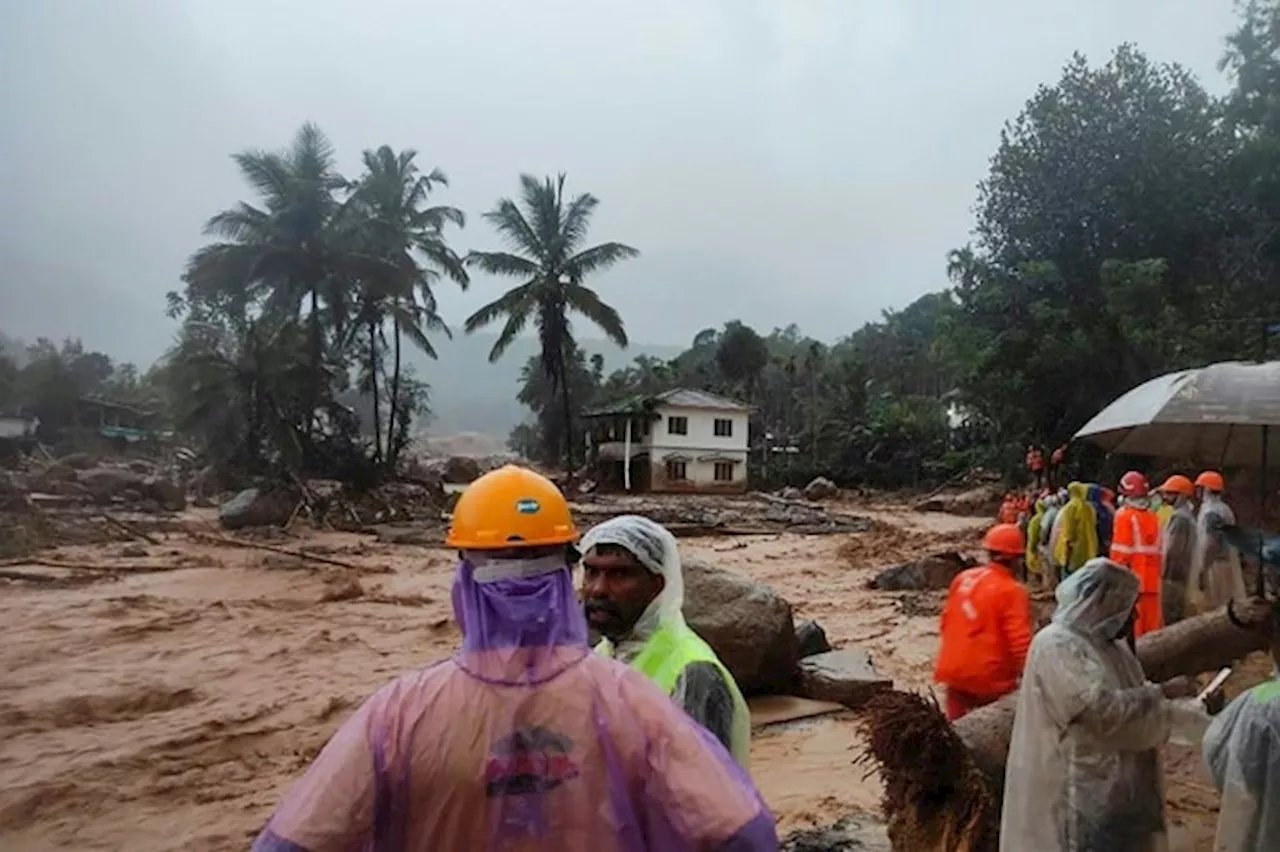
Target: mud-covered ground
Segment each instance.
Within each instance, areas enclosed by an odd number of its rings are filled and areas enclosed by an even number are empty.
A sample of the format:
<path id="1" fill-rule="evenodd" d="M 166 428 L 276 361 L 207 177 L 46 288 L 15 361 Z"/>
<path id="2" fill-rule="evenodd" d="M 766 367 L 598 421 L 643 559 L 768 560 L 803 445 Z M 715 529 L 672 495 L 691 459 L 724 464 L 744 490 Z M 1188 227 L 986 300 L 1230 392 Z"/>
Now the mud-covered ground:
<path id="1" fill-rule="evenodd" d="M 9 852 L 56 849 L 232 850 L 245 848 L 279 798 L 354 705 L 392 676 L 449 654 L 458 637 L 448 603 L 453 558 L 441 549 L 376 543 L 369 535 L 326 533 L 271 544 L 302 548 L 360 566 L 359 571 L 307 563 L 270 553 L 197 542 L 175 532 L 162 544 L 69 547 L 41 555 L 45 562 L 88 565 L 92 570 L 8 565 L 13 570 L 69 578 L 55 585 L 0 584 L 0 743 L 0 847 Z M 790 534 L 681 541 L 684 550 L 772 585 L 794 604 L 798 618 L 817 618 L 835 646 L 862 646 L 899 686 L 927 690 L 936 646 L 939 594 L 870 592 L 863 586 L 877 567 L 932 550 L 973 548 L 982 521 L 858 506 L 881 522 L 869 533 L 803 537 Z M 851 713 L 757 730 L 753 744 L 753 772 L 784 832 L 838 821 L 868 848 L 884 848 L 877 822 L 879 782 L 852 763 L 862 745 Z M 1185 748 L 1170 761 L 1169 797 L 1178 850 L 1208 849 L 1217 798 L 1194 753 Z"/>

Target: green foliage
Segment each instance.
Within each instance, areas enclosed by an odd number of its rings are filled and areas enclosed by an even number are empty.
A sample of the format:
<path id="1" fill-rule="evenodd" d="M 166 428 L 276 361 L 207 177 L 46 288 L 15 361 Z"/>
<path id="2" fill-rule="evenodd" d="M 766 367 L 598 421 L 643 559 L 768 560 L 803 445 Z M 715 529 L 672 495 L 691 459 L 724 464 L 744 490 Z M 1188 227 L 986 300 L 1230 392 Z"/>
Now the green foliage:
<path id="1" fill-rule="evenodd" d="M 540 366 L 551 390 L 559 393 L 561 433 L 565 463 L 572 468 L 578 444 L 574 440 L 574 401 L 583 401 L 574 394 L 573 359 L 580 356 L 571 330 L 570 313 L 577 313 L 597 325 L 617 346 L 626 347 L 628 340 L 620 314 L 583 283 L 587 277 L 640 254 L 634 248 L 614 241 L 583 248 L 597 199 L 585 193 L 568 200 L 564 193 L 565 176 L 562 172 L 554 181 L 550 176 L 541 181 L 527 174 L 521 176 L 521 204 L 504 197 L 485 217 L 509 246 L 512 251 L 469 253 L 467 264 L 490 274 L 519 279 L 523 282 L 473 313 L 464 324 L 468 333 L 502 320 L 503 326 L 489 356 L 495 362 L 532 320 L 541 345 Z"/>

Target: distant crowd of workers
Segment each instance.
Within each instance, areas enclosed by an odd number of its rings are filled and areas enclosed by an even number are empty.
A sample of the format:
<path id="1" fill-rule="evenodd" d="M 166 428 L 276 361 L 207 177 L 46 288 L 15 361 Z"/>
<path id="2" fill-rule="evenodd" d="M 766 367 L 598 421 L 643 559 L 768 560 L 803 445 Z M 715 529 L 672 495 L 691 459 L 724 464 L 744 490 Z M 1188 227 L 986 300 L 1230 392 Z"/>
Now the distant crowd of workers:
<path id="1" fill-rule="evenodd" d="M 1027 457 L 1038 494 L 1005 499 L 997 523 L 984 536 L 987 563 L 961 572 L 951 583 L 941 619 L 941 645 L 933 675 L 945 691 L 945 712 L 952 722 L 1017 690 L 1018 698 L 1003 800 L 1000 850 L 1150 852 L 1167 848 L 1160 749 L 1174 730 L 1203 743 L 1206 762 L 1223 796 L 1216 849 L 1231 852 L 1280 851 L 1280 678 L 1245 692 L 1222 712 L 1221 698 L 1186 698 L 1187 683 L 1149 684 L 1136 655 L 1135 639 L 1186 617 L 1225 605 L 1235 623 L 1263 624 L 1273 629 L 1273 658 L 1280 671 L 1280 624 L 1271 603 L 1247 597 L 1239 554 L 1223 540 L 1223 528 L 1236 522 L 1223 497 L 1225 478 L 1217 471 L 1171 476 L 1155 489 L 1139 471 L 1126 472 L 1115 491 L 1076 481 L 1057 491 L 1036 450 Z M 1049 626 L 1036 633 L 1028 585 L 1055 590 L 1056 608 Z"/>

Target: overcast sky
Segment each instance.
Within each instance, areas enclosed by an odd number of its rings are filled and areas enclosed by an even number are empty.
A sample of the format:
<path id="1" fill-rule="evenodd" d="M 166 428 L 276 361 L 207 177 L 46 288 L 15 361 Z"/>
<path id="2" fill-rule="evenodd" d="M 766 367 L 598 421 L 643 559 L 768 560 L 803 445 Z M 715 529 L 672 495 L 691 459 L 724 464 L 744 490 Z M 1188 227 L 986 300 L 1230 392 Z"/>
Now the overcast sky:
<path id="1" fill-rule="evenodd" d="M 1073 49 L 1102 62 L 1118 42 L 1134 41 L 1154 59 L 1182 62 L 1215 91 L 1225 87 L 1215 65 L 1234 19 L 1228 0 L 389 0 L 0 0 L 0 330 L 27 337 L 77 335 L 117 356 L 146 362 L 159 354 L 170 336 L 162 302 L 211 214 L 248 195 L 227 155 L 245 147 L 283 147 L 303 120 L 317 121 L 337 145 L 344 169 L 355 175 L 361 149 L 381 144 L 418 149 L 421 165 L 443 167 L 453 182 L 438 198 L 463 208 L 473 220 L 455 239 L 459 249 L 494 245 L 478 214 L 517 189 L 517 174 L 568 171 L 570 190 L 592 192 L 602 199 L 591 238 L 632 243 L 644 255 L 595 280 L 600 293 L 622 312 L 634 341 L 683 344 L 699 329 L 737 317 L 763 330 L 793 321 L 815 336 L 830 340 L 945 284 L 945 253 L 968 239 L 974 195 L 1005 120 L 1013 117 L 1038 84 L 1054 81 Z M 455 324 L 506 284 L 481 278 L 466 295 L 442 287 L 441 310 Z"/>

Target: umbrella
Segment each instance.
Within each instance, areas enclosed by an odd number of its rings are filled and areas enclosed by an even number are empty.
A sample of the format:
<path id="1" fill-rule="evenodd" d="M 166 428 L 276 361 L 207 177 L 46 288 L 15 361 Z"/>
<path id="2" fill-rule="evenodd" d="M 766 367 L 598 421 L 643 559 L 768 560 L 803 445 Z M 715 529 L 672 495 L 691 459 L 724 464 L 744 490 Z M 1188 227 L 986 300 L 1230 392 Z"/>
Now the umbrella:
<path id="1" fill-rule="evenodd" d="M 1086 439 L 1111 453 L 1190 459 L 1215 467 L 1260 467 L 1261 505 L 1266 506 L 1268 468 L 1280 463 L 1280 440 L 1271 440 L 1271 426 L 1280 426 L 1280 362 L 1251 363 L 1225 362 L 1159 376 L 1130 390 L 1097 414 L 1076 433 L 1074 439 Z M 1259 571 L 1259 595 L 1265 589 L 1265 572 Z M 1260 567 L 1265 561 L 1260 540 L 1258 556 Z"/>
<path id="2" fill-rule="evenodd" d="M 1253 363 L 1227 362 L 1163 375 L 1130 390 L 1097 414 L 1076 433 L 1074 439 L 1085 439 L 1111 453 L 1192 459 L 1212 467 L 1251 467 L 1280 465 L 1280 440 L 1270 440 L 1270 426 L 1280 426 L 1280 362 Z"/>

